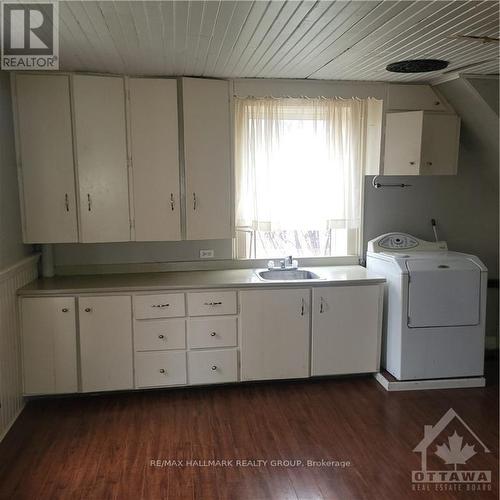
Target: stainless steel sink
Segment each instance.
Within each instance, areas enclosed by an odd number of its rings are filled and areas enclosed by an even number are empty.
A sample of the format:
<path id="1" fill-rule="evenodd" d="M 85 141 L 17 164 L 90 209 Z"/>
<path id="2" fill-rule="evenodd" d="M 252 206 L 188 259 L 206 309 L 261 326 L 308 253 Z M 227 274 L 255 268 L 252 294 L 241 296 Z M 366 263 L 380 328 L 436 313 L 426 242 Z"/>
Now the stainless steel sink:
<path id="1" fill-rule="evenodd" d="M 267 281 L 293 281 L 316 280 L 323 279 L 317 274 L 307 270 L 299 269 L 286 269 L 282 270 L 278 269 L 274 270 L 267 270 L 259 271 L 256 273 L 260 279 Z"/>

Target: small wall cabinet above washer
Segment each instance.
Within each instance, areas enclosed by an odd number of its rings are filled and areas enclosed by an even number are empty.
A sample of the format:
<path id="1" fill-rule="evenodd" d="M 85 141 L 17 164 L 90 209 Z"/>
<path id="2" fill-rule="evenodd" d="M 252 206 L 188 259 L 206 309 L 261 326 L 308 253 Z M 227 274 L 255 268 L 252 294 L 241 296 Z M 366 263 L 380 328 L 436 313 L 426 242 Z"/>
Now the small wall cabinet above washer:
<path id="1" fill-rule="evenodd" d="M 386 118 L 385 146 L 383 175 L 456 175 L 457 167 L 459 143 L 460 119 L 456 114 L 440 114 L 422 111 L 410 111 L 412 112 L 388 113 Z"/>

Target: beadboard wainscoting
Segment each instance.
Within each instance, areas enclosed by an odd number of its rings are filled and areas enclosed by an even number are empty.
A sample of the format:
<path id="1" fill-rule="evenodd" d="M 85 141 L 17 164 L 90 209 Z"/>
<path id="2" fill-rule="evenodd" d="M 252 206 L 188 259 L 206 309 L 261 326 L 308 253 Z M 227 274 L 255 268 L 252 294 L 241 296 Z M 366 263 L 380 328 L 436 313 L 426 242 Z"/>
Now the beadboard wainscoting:
<path id="1" fill-rule="evenodd" d="M 16 292 L 22 286 L 37 278 L 37 264 L 39 256 L 35 255 L 24 259 L 11 266 L 0 271 L 0 439 L 1 441 L 24 406 L 22 394 L 21 356 L 21 343 Z"/>

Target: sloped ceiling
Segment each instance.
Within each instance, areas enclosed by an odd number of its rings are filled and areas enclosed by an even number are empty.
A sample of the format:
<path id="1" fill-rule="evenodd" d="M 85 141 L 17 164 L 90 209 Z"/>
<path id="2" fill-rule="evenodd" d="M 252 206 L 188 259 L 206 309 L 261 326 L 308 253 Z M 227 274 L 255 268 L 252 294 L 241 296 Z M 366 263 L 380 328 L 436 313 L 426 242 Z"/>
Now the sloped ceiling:
<path id="1" fill-rule="evenodd" d="M 498 73 L 498 44 L 451 38 L 456 35 L 466 35 L 498 37 L 499 23 L 499 2 L 495 1 L 343 1 L 73 1 L 60 3 L 60 60 L 62 70 L 107 72 L 152 75 L 183 75 L 215 77 L 303 78 L 345 80 L 412 81 L 428 81 L 444 72 L 409 75 L 385 72 L 386 63 L 413 58 L 441 58 L 451 62 L 446 71 L 462 70 L 479 74 Z"/>

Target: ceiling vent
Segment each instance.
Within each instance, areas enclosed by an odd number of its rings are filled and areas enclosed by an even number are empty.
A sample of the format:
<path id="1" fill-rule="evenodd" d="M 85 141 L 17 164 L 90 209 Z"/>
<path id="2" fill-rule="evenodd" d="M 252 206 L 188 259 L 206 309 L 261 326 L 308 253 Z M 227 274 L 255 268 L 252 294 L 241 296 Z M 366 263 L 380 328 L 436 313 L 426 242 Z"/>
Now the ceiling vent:
<path id="1" fill-rule="evenodd" d="M 434 71 L 443 69 L 447 67 L 450 62 L 442 60 L 434 59 L 416 59 L 414 60 L 410 60 L 402 61 L 391 63 L 386 66 L 386 70 L 391 72 L 404 73 L 417 73 Z"/>

